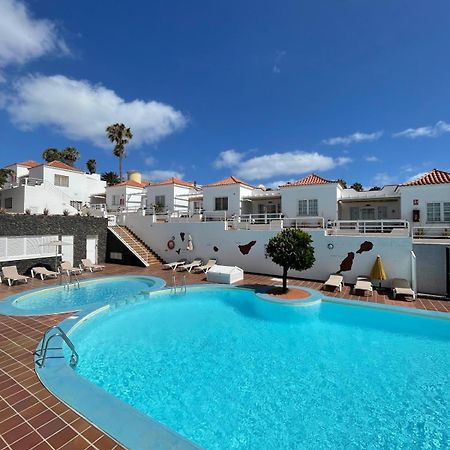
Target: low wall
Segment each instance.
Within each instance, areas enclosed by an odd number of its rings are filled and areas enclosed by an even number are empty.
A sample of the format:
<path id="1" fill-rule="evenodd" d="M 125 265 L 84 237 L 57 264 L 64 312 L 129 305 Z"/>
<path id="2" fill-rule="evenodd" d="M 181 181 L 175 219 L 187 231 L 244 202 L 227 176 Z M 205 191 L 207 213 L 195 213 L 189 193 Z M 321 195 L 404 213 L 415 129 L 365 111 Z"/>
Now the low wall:
<path id="1" fill-rule="evenodd" d="M 152 223 L 151 218 L 139 215 L 127 215 L 124 223 L 134 232 L 165 261 L 174 261 L 183 258 L 190 260 L 196 257 L 204 259 L 215 258 L 221 264 L 238 266 L 249 272 L 281 276 L 282 269 L 265 256 L 265 247 L 269 239 L 277 234 L 277 231 L 249 230 L 227 231 L 223 222 L 187 223 Z M 314 242 L 316 262 L 312 268 L 304 272 L 291 271 L 288 275 L 314 280 L 326 280 L 331 273 L 335 273 L 342 269 L 345 282 L 354 283 L 358 275 L 369 275 L 377 255 L 381 255 L 389 278 L 400 277 L 412 280 L 412 268 L 411 259 L 412 243 L 411 238 L 402 236 L 394 237 L 326 236 L 324 230 L 311 230 L 311 234 Z M 191 235 L 195 251 L 186 251 L 188 235 Z M 173 249 L 169 249 L 167 244 L 170 239 L 176 243 Z"/>
<path id="2" fill-rule="evenodd" d="M 100 263 L 105 261 L 106 251 L 107 225 L 107 219 L 94 217 L 82 216 L 44 215 L 10 214 L 0 214 L 0 236 L 25 236 L 50 235 L 73 236 L 74 240 L 73 256 L 75 266 L 81 263 L 81 259 L 86 257 L 86 235 L 98 235 L 98 260 Z M 35 259 L 23 259 L 19 264 L 23 271 L 28 269 L 27 264 L 34 262 L 30 267 L 39 262 Z M 10 265 L 15 263 L 14 261 L 0 262 L 0 267 Z"/>

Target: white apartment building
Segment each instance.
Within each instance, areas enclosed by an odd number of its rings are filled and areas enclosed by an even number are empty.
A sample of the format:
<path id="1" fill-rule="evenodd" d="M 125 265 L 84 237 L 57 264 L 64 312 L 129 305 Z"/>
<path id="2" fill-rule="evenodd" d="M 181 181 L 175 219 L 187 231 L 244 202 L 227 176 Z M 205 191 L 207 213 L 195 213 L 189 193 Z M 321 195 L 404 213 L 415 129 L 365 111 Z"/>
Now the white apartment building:
<path id="1" fill-rule="evenodd" d="M 100 174 L 88 174 L 76 168 L 59 161 L 40 164 L 31 160 L 15 163 L 5 167 L 13 172 L 8 181 L 0 191 L 0 207 L 8 212 L 24 213 L 28 210 L 34 214 L 48 210 L 49 214 L 62 214 L 65 210 L 71 214 L 78 213 L 84 206 L 96 202 L 96 196 L 104 195 L 106 183 L 100 179 Z"/>

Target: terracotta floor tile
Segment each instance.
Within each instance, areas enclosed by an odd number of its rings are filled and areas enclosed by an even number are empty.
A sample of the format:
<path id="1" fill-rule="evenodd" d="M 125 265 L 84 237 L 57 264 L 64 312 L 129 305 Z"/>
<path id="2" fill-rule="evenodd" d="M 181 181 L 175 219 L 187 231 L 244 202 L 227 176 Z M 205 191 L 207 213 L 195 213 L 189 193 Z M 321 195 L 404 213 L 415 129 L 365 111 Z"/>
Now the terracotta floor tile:
<path id="1" fill-rule="evenodd" d="M 42 437 L 37 433 L 33 431 L 33 432 L 12 444 L 11 446 L 13 450 L 20 450 L 31 449 L 38 444 L 42 442 Z"/>
<path id="2" fill-rule="evenodd" d="M 78 435 L 62 447 L 61 446 L 61 450 L 83 450 L 87 448 L 90 444 L 86 441 L 84 437 Z"/>
<path id="3" fill-rule="evenodd" d="M 62 420 L 60 418 L 56 417 L 56 418 L 37 429 L 38 432 L 45 438 L 47 438 L 52 435 L 66 427 L 66 423 Z"/>
<path id="4" fill-rule="evenodd" d="M 32 432 L 33 428 L 25 422 L 22 422 L 20 425 L 2 434 L 3 439 L 9 444 L 13 443 Z"/>
<path id="5" fill-rule="evenodd" d="M 49 438 L 48 437 L 48 442 L 55 448 L 60 448 L 74 438 L 77 434 L 74 430 L 67 426 Z"/>

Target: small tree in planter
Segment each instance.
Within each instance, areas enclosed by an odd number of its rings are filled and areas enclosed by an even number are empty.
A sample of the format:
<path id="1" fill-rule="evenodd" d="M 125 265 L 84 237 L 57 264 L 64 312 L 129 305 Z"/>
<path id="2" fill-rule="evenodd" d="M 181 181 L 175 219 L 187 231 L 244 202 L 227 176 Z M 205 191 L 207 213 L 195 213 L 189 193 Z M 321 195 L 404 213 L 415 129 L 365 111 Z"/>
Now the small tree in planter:
<path id="1" fill-rule="evenodd" d="M 266 256 L 270 257 L 275 264 L 283 267 L 283 293 L 287 293 L 287 276 L 289 270 L 303 271 L 312 267 L 315 261 L 314 252 L 311 235 L 301 230 L 291 228 L 282 230 L 279 234 L 270 239 L 266 247 Z"/>

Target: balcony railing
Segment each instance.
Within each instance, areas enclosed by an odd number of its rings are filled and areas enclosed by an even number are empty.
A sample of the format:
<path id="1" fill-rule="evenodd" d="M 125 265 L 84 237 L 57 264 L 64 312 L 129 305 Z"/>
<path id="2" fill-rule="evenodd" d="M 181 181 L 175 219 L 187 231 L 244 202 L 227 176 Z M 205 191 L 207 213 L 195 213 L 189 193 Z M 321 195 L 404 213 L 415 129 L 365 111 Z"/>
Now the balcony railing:
<path id="1" fill-rule="evenodd" d="M 431 226 L 417 227 L 413 227 L 412 231 L 412 235 L 414 239 L 434 239 L 432 240 L 441 239 L 450 240 L 450 224 L 447 226 Z"/>
<path id="2" fill-rule="evenodd" d="M 344 220 L 335 221 L 327 225 L 327 235 L 343 235 L 366 234 L 386 234 L 408 236 L 409 234 L 409 223 L 405 220 L 356 220 L 354 221 Z"/>

